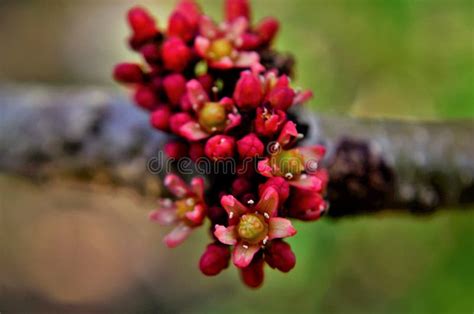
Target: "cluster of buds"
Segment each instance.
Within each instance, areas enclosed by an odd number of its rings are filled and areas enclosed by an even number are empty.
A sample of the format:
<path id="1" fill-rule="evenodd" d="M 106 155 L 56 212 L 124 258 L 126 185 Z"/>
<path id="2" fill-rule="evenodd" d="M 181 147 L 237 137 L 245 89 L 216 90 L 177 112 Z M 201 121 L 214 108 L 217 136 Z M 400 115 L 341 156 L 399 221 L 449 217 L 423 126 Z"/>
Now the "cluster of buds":
<path id="1" fill-rule="evenodd" d="M 150 213 L 150 219 L 164 225 L 175 226 L 163 241 L 169 247 L 175 247 L 185 240 L 191 232 L 209 221 L 211 242 L 206 248 L 199 262 L 199 268 L 205 275 L 215 276 L 228 267 L 231 261 L 239 269 L 244 283 L 251 287 L 259 287 L 263 281 L 265 264 L 286 273 L 295 266 L 296 260 L 290 245 L 282 239 L 296 235 L 291 219 L 313 221 L 319 219 L 328 207 L 324 197 L 328 176 L 318 165 L 324 154 L 324 146 L 299 146 L 304 136 L 299 130 L 294 109 L 312 97 L 311 92 L 296 90 L 291 85 L 289 74 L 278 68 L 278 62 L 268 61 L 268 55 L 279 56 L 270 46 L 280 26 L 274 18 L 265 18 L 255 25 L 251 23 L 250 10 L 247 0 L 225 0 L 225 21 L 218 24 L 204 14 L 194 0 L 182 0 L 169 18 L 167 29 L 160 29 L 151 14 L 141 7 L 132 8 L 127 15 L 132 32 L 129 41 L 130 47 L 142 55 L 144 64 L 124 63 L 115 66 L 114 78 L 132 89 L 134 102 L 149 113 L 152 127 L 170 134 L 170 141 L 164 147 L 165 152 L 172 158 L 189 157 L 193 162 L 201 158 L 212 164 L 224 160 L 233 160 L 237 170 L 232 173 L 214 173 L 204 178 L 195 176 L 188 184 L 176 174 L 167 174 L 164 183 L 172 197 L 160 199 L 158 208 Z"/>

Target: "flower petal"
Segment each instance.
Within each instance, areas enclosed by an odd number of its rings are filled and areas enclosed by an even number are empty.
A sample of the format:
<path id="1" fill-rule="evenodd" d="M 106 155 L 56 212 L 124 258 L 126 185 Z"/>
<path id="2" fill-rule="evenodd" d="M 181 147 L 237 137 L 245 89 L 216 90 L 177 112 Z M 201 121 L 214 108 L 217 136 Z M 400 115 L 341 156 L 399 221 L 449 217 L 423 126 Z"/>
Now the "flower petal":
<path id="1" fill-rule="evenodd" d="M 258 54 L 258 53 L 251 51 L 253 52 L 239 52 L 238 58 L 235 62 L 235 66 L 237 67 L 244 68 L 249 68 L 256 65 L 257 64 L 259 64 L 260 58 Z"/>
<path id="2" fill-rule="evenodd" d="M 187 195 L 190 191 L 186 183 L 178 176 L 174 174 L 168 174 L 165 178 L 164 183 L 165 187 L 173 194 L 178 198 L 182 198 Z"/>
<path id="3" fill-rule="evenodd" d="M 178 218 L 176 214 L 176 209 L 172 208 L 159 208 L 149 213 L 149 219 L 154 222 L 156 222 L 160 224 L 165 226 L 174 224 L 177 220 Z"/>
<path id="4" fill-rule="evenodd" d="M 210 40 L 202 36 L 197 36 L 195 40 L 194 47 L 197 52 L 201 57 L 205 57 L 210 46 Z"/>
<path id="5" fill-rule="evenodd" d="M 302 104 L 307 101 L 311 99 L 313 97 L 313 93 L 311 91 L 307 90 L 305 91 L 304 91 L 297 93 L 293 101 L 293 105 Z"/>
<path id="6" fill-rule="evenodd" d="M 297 149 L 302 156 L 303 156 L 305 163 L 310 162 L 308 161 L 314 162 L 318 162 L 324 157 L 326 150 L 325 146 L 319 145 L 313 145 L 315 146 L 302 147 Z"/>
<path id="7" fill-rule="evenodd" d="M 270 186 L 263 191 L 262 195 L 259 201 L 255 207 L 260 213 L 265 214 L 265 213 L 269 215 L 269 217 L 274 217 L 277 213 L 278 206 L 279 201 L 279 197 L 278 193 L 274 188 Z"/>
<path id="8" fill-rule="evenodd" d="M 287 182 L 290 184 L 290 185 L 300 189 L 314 191 L 320 191 L 324 188 L 324 183 L 319 177 L 311 175 L 305 174 L 303 174 Z"/>
<path id="9" fill-rule="evenodd" d="M 298 136 L 298 132 L 296 128 L 296 124 L 292 121 L 288 121 L 284 126 L 279 136 L 277 141 L 281 144 L 281 146 L 285 147 L 292 143 L 297 137 Z"/>
<path id="10" fill-rule="evenodd" d="M 190 234 L 192 230 L 192 228 L 183 223 L 179 223 L 169 234 L 167 234 L 164 239 L 164 243 L 170 248 L 173 248 L 177 246 L 183 242 Z"/>
<path id="11" fill-rule="evenodd" d="M 235 245 L 237 242 L 237 238 L 236 233 L 235 226 L 226 227 L 221 225 L 216 225 L 215 228 L 214 234 L 220 242 L 229 245 Z"/>
<path id="12" fill-rule="evenodd" d="M 226 132 L 239 125 L 240 125 L 241 121 L 241 115 L 239 114 L 229 113 L 227 117 L 228 119 L 228 123 L 225 129 Z"/>
<path id="13" fill-rule="evenodd" d="M 224 57 L 216 61 L 211 62 L 209 65 L 214 68 L 221 69 L 230 69 L 235 65 L 230 57 Z"/>
<path id="14" fill-rule="evenodd" d="M 201 177 L 194 177 L 191 181 L 190 185 L 192 190 L 200 200 L 203 200 L 204 196 L 204 179 Z"/>
<path id="15" fill-rule="evenodd" d="M 201 83 L 195 79 L 193 79 L 186 84 L 187 95 L 190 102 L 194 110 L 197 111 L 201 109 L 201 108 L 205 103 L 209 101 L 209 99 Z"/>
<path id="16" fill-rule="evenodd" d="M 258 162 L 257 171 L 262 175 L 266 177 L 273 177 L 273 173 L 272 168 L 270 165 L 270 162 L 268 158 L 266 158 Z"/>
<path id="17" fill-rule="evenodd" d="M 193 210 L 185 214 L 186 218 L 188 219 L 197 226 L 197 225 L 201 225 L 204 219 L 205 215 L 205 208 L 202 204 L 198 204 L 196 205 L 195 205 Z"/>
<path id="18" fill-rule="evenodd" d="M 219 29 L 218 27 L 213 20 L 209 17 L 208 16 L 202 15 L 200 20 L 199 23 L 199 31 L 201 35 L 206 37 L 209 38 L 214 38 L 219 33 Z"/>
<path id="19" fill-rule="evenodd" d="M 182 136 L 191 141 L 198 141 L 206 138 L 210 136 L 208 133 L 201 129 L 200 124 L 194 121 L 191 121 L 184 124 L 184 125 L 180 127 L 179 131 Z"/>
<path id="20" fill-rule="evenodd" d="M 255 254 L 259 251 L 260 247 L 258 244 L 253 245 L 249 245 L 241 243 L 236 244 L 233 251 L 233 261 L 234 265 L 240 268 L 243 268 L 248 266 L 251 262 Z"/>
<path id="21" fill-rule="evenodd" d="M 248 208 L 238 201 L 234 196 L 230 195 L 226 195 L 221 198 L 221 203 L 222 207 L 226 210 L 229 215 L 229 218 L 234 218 L 230 216 L 239 216 L 244 214 L 248 212 Z"/>
<path id="22" fill-rule="evenodd" d="M 269 221 L 269 230 L 268 235 L 270 240 L 277 238 L 284 238 L 293 236 L 297 233 L 296 229 L 292 226 L 291 221 L 285 218 L 277 217 L 272 217 Z"/>

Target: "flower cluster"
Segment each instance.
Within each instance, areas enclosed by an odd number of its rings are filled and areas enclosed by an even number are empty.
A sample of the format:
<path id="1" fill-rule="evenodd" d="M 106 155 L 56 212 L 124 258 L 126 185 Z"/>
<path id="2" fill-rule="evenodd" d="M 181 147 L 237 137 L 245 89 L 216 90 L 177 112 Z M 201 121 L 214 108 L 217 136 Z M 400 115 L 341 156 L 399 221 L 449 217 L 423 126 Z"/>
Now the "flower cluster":
<path id="1" fill-rule="evenodd" d="M 164 240 L 168 247 L 175 247 L 185 240 L 192 231 L 209 221 L 211 240 L 200 259 L 199 266 L 204 275 L 214 276 L 229 266 L 230 260 L 239 269 L 244 283 L 251 287 L 262 285 L 264 264 L 284 272 L 290 271 L 295 265 L 295 256 L 289 244 L 282 239 L 296 235 L 291 219 L 310 221 L 316 220 L 327 210 L 327 204 L 323 197 L 328 179 L 326 171 L 317 166 L 324 154 L 324 146 L 299 146 L 304 135 L 293 110 L 312 97 L 311 92 L 297 90 L 291 86 L 288 68 L 279 62 L 280 55 L 270 47 L 279 28 L 279 22 L 272 18 L 265 18 L 256 24 L 251 24 L 250 9 L 246 0 L 226 0 L 225 5 L 225 21 L 218 24 L 204 14 L 193 0 L 182 0 L 169 18 L 167 29 L 161 29 L 149 12 L 140 7 L 132 8 L 127 15 L 132 32 L 128 42 L 131 48 L 141 54 L 145 64 L 123 63 L 114 68 L 114 78 L 132 89 L 135 104 L 149 112 L 151 126 L 172 135 L 163 150 L 172 158 L 188 157 L 192 160 L 203 158 L 212 163 L 227 159 L 234 161 L 239 169 L 233 173 L 216 173 L 206 178 L 193 177 L 188 184 L 176 174 L 167 174 L 164 183 L 171 195 L 160 200 L 158 208 L 150 214 L 150 219 L 164 225 L 175 226 Z M 246 167 L 248 160 L 254 161 L 254 167 Z"/>

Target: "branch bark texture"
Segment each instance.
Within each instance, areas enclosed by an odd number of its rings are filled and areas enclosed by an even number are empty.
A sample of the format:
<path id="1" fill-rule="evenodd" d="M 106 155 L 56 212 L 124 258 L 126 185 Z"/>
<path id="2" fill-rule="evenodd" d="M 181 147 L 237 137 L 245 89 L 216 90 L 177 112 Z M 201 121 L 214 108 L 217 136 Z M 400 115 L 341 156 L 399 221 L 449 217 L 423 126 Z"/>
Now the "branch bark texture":
<path id="1" fill-rule="evenodd" d="M 330 173 L 328 195 L 331 205 L 328 215 L 336 217 L 376 212 L 382 210 L 396 210 L 420 213 L 432 212 L 441 208 L 460 208 L 474 202 L 474 121 L 421 122 L 415 121 L 369 120 L 346 117 L 324 116 L 306 113 L 301 116 L 310 129 L 306 142 L 326 144 L 329 152 L 324 162 Z M 143 192 L 156 192 L 156 178 L 147 171 L 147 161 L 159 151 L 166 140 L 166 136 L 152 129 L 148 123 L 148 116 L 131 104 L 124 93 L 101 88 L 28 86 L 8 85 L 0 85 L 0 171 L 39 179 L 60 176 L 66 176 L 86 180 L 100 180 L 112 184 L 126 185 Z"/>

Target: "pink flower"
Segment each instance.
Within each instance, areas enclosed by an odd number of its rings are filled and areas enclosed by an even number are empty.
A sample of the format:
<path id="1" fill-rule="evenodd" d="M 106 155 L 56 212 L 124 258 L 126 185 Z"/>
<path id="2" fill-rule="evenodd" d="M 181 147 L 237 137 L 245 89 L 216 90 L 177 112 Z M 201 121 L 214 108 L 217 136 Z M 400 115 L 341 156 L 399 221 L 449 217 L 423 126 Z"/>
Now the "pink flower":
<path id="1" fill-rule="evenodd" d="M 264 191 L 258 203 L 254 205 L 250 202 L 250 208 L 242 204 L 233 195 L 226 195 L 221 198 L 221 204 L 228 213 L 229 221 L 229 226 L 216 225 L 214 234 L 221 243 L 234 246 L 232 259 L 235 265 L 240 268 L 244 268 L 250 265 L 255 254 L 270 241 L 274 239 L 289 237 L 295 235 L 296 231 L 289 220 L 281 217 L 276 217 L 279 200 L 277 191 L 271 187 Z"/>
<path id="2" fill-rule="evenodd" d="M 256 117 L 254 123 L 255 130 L 257 134 L 265 137 L 269 137 L 274 135 L 278 133 L 286 120 L 286 115 L 284 111 L 278 110 L 268 109 L 265 107 L 259 107 L 256 111 Z"/>
<path id="3" fill-rule="evenodd" d="M 206 156 L 215 161 L 227 158 L 232 158 L 235 153 L 235 141 L 233 137 L 222 135 L 215 135 L 208 140 L 205 146 L 205 152 Z"/>
<path id="4" fill-rule="evenodd" d="M 202 273 L 208 276 L 215 276 L 228 267 L 230 258 L 230 254 L 229 247 L 225 245 L 218 243 L 212 243 L 207 246 L 205 251 L 201 257 L 199 263 L 199 267 Z"/>
<path id="5" fill-rule="evenodd" d="M 187 83 L 187 98 L 193 109 L 197 114 L 197 120 L 193 119 L 181 127 L 180 132 L 182 136 L 191 141 L 198 141 L 207 138 L 213 134 L 220 133 L 224 133 L 239 125 L 241 121 L 241 117 L 234 105 L 232 99 L 225 97 L 218 102 L 211 102 L 202 85 L 196 80 L 192 80 Z"/>
<path id="6" fill-rule="evenodd" d="M 260 105 L 263 98 L 263 92 L 262 85 L 260 79 L 249 71 L 243 71 L 236 85 L 234 92 L 233 97 L 238 107 L 245 110 L 257 108 Z"/>
<path id="7" fill-rule="evenodd" d="M 205 217 L 206 206 L 204 202 L 204 180 L 199 177 L 193 178 L 189 186 L 180 178 L 173 174 L 168 174 L 164 180 L 164 184 L 171 193 L 175 196 L 175 200 L 167 199 L 160 200 L 158 209 L 150 213 L 149 218 L 153 221 L 157 222 L 163 225 L 175 225 L 173 229 L 164 239 L 165 244 L 169 247 L 176 247 L 186 239 L 194 228 L 201 226 Z"/>
<path id="8" fill-rule="evenodd" d="M 226 22 L 219 26 L 214 23 L 208 16 L 202 16 L 200 23 L 200 35 L 196 37 L 194 44 L 198 54 L 207 61 L 209 66 L 213 68 L 223 69 L 238 68 L 245 68 L 258 67 L 260 58 L 258 53 L 254 51 L 245 51 L 240 48 L 243 42 L 242 36 L 248 30 L 248 21 L 245 17 L 241 16 Z"/>

